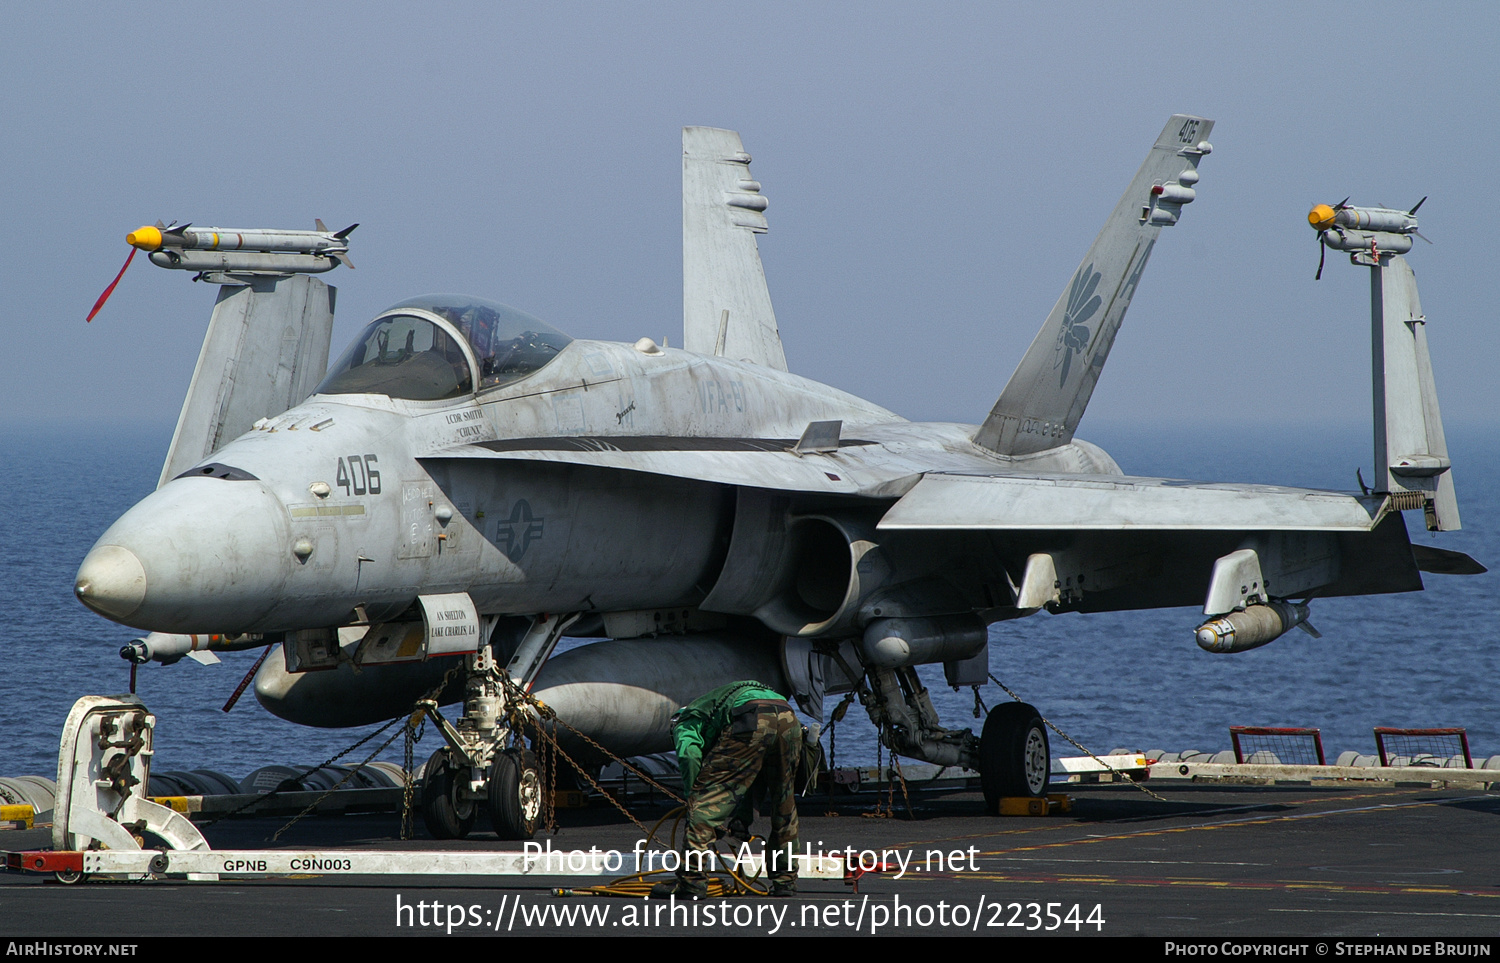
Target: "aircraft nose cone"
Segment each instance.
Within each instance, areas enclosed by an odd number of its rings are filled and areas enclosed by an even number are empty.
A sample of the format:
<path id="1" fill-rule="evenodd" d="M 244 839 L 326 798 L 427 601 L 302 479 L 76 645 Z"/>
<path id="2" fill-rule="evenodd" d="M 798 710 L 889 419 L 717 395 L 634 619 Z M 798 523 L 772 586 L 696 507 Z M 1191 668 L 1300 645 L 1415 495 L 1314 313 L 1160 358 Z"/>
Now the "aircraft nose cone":
<path id="1" fill-rule="evenodd" d="M 145 597 L 147 585 L 145 570 L 139 558 L 128 549 L 111 544 L 95 546 L 83 560 L 75 580 L 74 593 L 84 605 L 96 612 L 109 618 L 118 620 L 127 618 L 138 610 Z"/>
<path id="2" fill-rule="evenodd" d="M 108 529 L 81 563 L 74 590 L 81 603 L 108 618 L 143 630 L 176 633 L 230 633 L 249 630 L 277 604 L 293 557 L 287 509 L 261 481 L 187 478 L 174 480 L 140 502 Z"/>

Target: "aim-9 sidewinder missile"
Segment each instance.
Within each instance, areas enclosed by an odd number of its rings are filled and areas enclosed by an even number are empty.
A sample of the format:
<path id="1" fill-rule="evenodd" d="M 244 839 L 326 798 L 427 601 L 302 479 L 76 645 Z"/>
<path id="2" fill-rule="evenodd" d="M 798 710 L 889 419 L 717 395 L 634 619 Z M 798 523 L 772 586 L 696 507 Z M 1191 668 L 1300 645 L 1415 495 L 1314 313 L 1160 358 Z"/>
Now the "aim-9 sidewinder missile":
<path id="1" fill-rule="evenodd" d="M 1357 207 L 1342 203 L 1332 206 L 1324 204 L 1315 205 L 1308 214 L 1309 224 L 1318 231 L 1321 242 L 1329 248 L 1350 252 L 1375 250 L 1392 254 L 1406 253 L 1412 246 L 1411 236 L 1420 236 L 1416 214 L 1425 197 L 1409 211 L 1370 207 Z"/>
<path id="2" fill-rule="evenodd" d="M 323 273 L 340 264 L 353 268 L 347 256 L 349 235 L 358 225 L 354 225 L 337 232 L 329 232 L 319 219 L 315 231 L 207 228 L 148 226 L 141 227 L 127 235 L 127 243 L 140 250 L 147 251 L 153 263 L 166 268 L 199 271 L 289 273 Z"/>
<path id="3" fill-rule="evenodd" d="M 91 322 L 114 291 L 138 250 L 147 251 L 151 261 L 161 267 L 198 272 L 197 280 L 208 278 L 223 283 L 249 283 L 244 280 L 226 281 L 225 275 L 265 275 L 280 276 L 328 272 L 341 263 L 353 270 L 354 266 L 347 256 L 349 236 L 359 224 L 331 233 L 320 219 L 315 219 L 316 231 L 204 228 L 190 229 L 191 225 L 165 225 L 160 221 L 128 233 L 126 240 L 133 249 L 115 278 L 96 301 L 86 320 Z"/>

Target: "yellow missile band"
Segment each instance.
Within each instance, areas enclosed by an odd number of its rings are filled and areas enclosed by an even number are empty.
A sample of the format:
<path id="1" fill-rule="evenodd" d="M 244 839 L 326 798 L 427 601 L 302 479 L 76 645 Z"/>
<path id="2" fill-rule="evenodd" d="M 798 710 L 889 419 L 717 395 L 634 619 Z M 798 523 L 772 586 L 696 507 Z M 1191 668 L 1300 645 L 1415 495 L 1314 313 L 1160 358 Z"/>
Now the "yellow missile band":
<path id="1" fill-rule="evenodd" d="M 1322 230 L 1327 228 L 1333 224 L 1335 217 L 1335 211 L 1331 206 L 1324 204 L 1318 204 L 1312 208 L 1308 215 L 1308 221 L 1315 229 Z"/>
<path id="2" fill-rule="evenodd" d="M 150 251 L 158 250 L 162 244 L 162 233 L 158 228 L 151 226 L 144 226 L 128 234 L 126 239 L 128 244 L 139 249 Z"/>

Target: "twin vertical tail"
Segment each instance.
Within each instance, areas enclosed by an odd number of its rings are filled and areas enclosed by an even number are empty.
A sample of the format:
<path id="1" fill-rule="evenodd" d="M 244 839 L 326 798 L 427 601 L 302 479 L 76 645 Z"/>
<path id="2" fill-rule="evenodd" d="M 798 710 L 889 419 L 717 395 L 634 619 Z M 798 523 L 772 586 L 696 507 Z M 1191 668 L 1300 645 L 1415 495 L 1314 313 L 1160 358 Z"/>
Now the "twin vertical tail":
<path id="1" fill-rule="evenodd" d="M 1213 149 L 1207 140 L 1214 121 L 1182 114 L 1172 116 L 1043 325 L 974 440 L 980 446 L 1005 455 L 1024 455 L 1068 444 L 1073 438 L 1161 228 L 1175 224 L 1183 206 L 1194 201 L 1199 161 Z"/>
<path id="2" fill-rule="evenodd" d="M 749 170 L 750 159 L 737 132 L 705 127 L 683 128 L 683 268 L 684 348 L 700 354 L 722 356 L 785 371 L 787 366 L 755 236 L 767 232 L 766 201 Z"/>

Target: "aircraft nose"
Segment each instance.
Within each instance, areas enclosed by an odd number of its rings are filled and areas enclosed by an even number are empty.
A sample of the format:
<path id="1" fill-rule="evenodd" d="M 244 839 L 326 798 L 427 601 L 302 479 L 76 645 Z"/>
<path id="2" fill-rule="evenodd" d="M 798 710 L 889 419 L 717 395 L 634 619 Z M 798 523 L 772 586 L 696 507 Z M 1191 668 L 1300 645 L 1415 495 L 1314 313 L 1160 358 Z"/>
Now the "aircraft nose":
<path id="1" fill-rule="evenodd" d="M 286 579 L 291 552 L 287 511 L 279 499 L 260 481 L 189 477 L 170 482 L 131 509 L 102 535 L 78 568 L 74 592 L 85 606 L 110 619 L 144 630 L 185 633 L 249 631 L 277 603 Z"/>
<path id="2" fill-rule="evenodd" d="M 117 545 L 96 545 L 85 558 L 78 571 L 74 588 L 75 594 L 84 605 L 102 615 L 115 620 L 128 619 L 140 606 L 146 594 L 146 573 L 140 560 L 132 551 Z"/>

